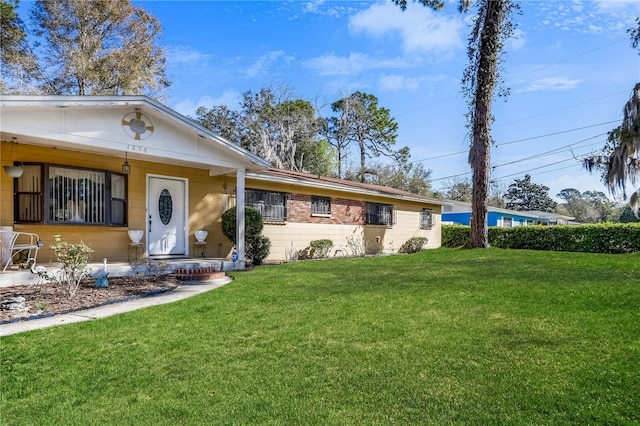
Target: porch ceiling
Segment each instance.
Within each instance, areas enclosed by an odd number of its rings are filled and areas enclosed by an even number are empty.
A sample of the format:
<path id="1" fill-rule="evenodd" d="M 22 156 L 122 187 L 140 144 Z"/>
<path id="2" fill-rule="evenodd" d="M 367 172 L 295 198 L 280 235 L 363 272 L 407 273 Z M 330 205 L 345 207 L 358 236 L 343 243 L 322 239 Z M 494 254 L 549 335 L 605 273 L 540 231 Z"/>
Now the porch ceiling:
<path id="1" fill-rule="evenodd" d="M 9 132 L 0 131 L 0 140 L 4 142 L 13 142 L 17 143 L 16 150 L 20 150 L 19 145 L 28 145 L 48 147 L 56 149 L 67 149 L 79 152 L 84 152 L 88 154 L 97 154 L 111 157 L 120 158 L 124 161 L 125 155 L 123 150 L 106 147 L 95 146 L 89 147 L 62 140 L 57 140 L 53 141 L 42 138 Z M 197 169 L 208 170 L 211 177 L 212 176 L 235 174 L 237 168 L 230 165 L 214 165 L 210 163 L 201 161 L 192 161 L 175 158 L 172 156 L 152 156 L 134 152 L 127 151 L 127 155 L 129 159 L 133 159 L 171 165 L 188 167 Z"/>
<path id="2" fill-rule="evenodd" d="M 231 174 L 240 168 L 248 170 L 260 170 L 269 165 L 265 160 L 231 142 L 224 139 L 186 117 L 144 96 L 101 97 L 89 96 L 3 96 L 0 100 L 0 140 L 19 144 L 37 145 L 116 157 L 124 159 L 126 155 L 133 159 L 209 170 L 210 175 Z M 139 126 L 134 130 L 133 121 L 137 121 Z"/>

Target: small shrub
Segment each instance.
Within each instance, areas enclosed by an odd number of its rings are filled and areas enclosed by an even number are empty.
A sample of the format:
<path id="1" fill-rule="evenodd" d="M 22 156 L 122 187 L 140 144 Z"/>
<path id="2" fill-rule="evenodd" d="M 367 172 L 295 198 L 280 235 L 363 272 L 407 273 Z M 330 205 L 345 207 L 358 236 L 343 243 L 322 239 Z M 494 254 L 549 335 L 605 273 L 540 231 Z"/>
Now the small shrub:
<path id="1" fill-rule="evenodd" d="M 253 265 L 261 265 L 264 260 L 270 253 L 271 241 L 266 237 L 261 235 L 263 227 L 263 221 L 259 212 L 255 209 L 250 207 L 245 207 L 245 255 L 248 262 Z M 236 245 L 236 208 L 234 207 L 224 212 L 222 216 L 222 230 L 224 235 Z"/>
<path id="2" fill-rule="evenodd" d="M 54 235 L 54 244 L 50 247 L 55 253 L 57 260 L 61 265 L 61 269 L 59 271 L 45 275 L 45 279 L 54 281 L 58 284 L 62 286 L 69 297 L 73 297 L 77 291 L 82 281 L 90 275 L 91 271 L 87 266 L 90 258 L 90 254 L 94 251 L 82 242 L 74 244 L 63 241 L 60 235 Z"/>
<path id="3" fill-rule="evenodd" d="M 246 256 L 252 265 L 261 265 L 270 252 L 271 242 L 268 237 L 261 235 L 254 235 L 246 238 Z"/>
<path id="4" fill-rule="evenodd" d="M 403 244 L 400 248 L 398 252 L 401 253 L 409 253 L 407 254 L 417 253 L 421 251 L 428 241 L 427 237 L 412 237 Z"/>
<path id="5" fill-rule="evenodd" d="M 328 257 L 329 253 L 333 246 L 332 240 L 328 239 L 321 239 L 319 240 L 314 240 L 310 242 L 310 246 L 314 251 L 311 257 L 318 258 L 324 258 Z"/>
<path id="6" fill-rule="evenodd" d="M 296 258 L 299 260 L 308 260 L 313 258 L 315 254 L 315 249 L 310 246 L 307 246 L 307 247 L 301 250 L 296 253 Z"/>

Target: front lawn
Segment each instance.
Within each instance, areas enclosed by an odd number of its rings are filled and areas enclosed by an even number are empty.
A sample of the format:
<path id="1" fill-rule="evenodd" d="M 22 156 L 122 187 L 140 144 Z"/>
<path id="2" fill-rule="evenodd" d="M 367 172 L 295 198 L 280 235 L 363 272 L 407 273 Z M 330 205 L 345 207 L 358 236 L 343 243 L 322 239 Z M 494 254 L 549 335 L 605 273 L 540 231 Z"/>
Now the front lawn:
<path id="1" fill-rule="evenodd" d="M 414 255 L 304 262 L 260 268 L 235 274 L 235 281 L 222 288 L 186 300 L 104 319 L 5 337 L 0 340 L 0 423 L 10 425 L 122 424 L 141 425 L 256 425 L 356 425 L 475 424 L 479 425 L 630 424 L 640 423 L 640 254 L 613 255 L 502 250 L 469 250 L 437 249 Z"/>

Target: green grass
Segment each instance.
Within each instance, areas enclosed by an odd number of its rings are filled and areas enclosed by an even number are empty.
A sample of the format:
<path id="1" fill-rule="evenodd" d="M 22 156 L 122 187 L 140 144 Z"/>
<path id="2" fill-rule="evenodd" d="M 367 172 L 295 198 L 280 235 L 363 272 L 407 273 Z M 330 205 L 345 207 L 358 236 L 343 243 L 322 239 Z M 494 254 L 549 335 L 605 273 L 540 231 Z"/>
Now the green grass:
<path id="1" fill-rule="evenodd" d="M 318 261 L 264 267 L 236 274 L 234 282 L 215 291 L 178 302 L 104 319 L 5 337 L 0 340 L 0 424 L 11 425 L 117 424 L 122 425 L 208 424 L 331 425 L 469 424 L 494 425 L 638 424 L 640 420 L 640 254 L 614 255 L 499 250 L 461 250 L 439 249 L 406 256 Z"/>

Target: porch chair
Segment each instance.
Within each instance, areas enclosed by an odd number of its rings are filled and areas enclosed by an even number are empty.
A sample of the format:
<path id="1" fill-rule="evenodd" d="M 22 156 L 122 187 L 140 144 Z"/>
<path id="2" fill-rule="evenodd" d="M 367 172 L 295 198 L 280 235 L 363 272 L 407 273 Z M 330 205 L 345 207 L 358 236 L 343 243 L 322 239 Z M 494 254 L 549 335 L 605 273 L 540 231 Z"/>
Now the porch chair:
<path id="1" fill-rule="evenodd" d="M 0 267 L 3 267 L 2 272 L 5 272 L 7 268 L 12 261 L 13 257 L 20 252 L 27 251 L 27 260 L 33 259 L 35 263 L 37 259 L 37 255 L 40 248 L 43 244 L 38 235 L 39 234 L 22 232 L 0 230 L 1 253 L 0 260 L 5 265 L 0 264 Z"/>

